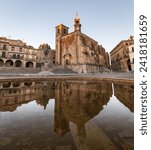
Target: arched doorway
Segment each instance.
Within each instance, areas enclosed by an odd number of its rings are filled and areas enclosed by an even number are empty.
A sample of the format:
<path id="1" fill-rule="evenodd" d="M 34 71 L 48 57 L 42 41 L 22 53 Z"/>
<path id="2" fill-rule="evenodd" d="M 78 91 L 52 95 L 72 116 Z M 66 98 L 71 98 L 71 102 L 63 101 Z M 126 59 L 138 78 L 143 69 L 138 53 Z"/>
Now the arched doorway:
<path id="1" fill-rule="evenodd" d="M 5 62 L 5 66 L 8 67 L 13 67 L 13 63 L 14 64 L 12 60 L 8 60 Z"/>
<path id="2" fill-rule="evenodd" d="M 34 64 L 31 62 L 26 62 L 26 67 L 29 68 L 33 68 Z"/>
<path id="3" fill-rule="evenodd" d="M 4 62 L 1 58 L 0 60 L 0 67 L 3 67 L 4 66 Z"/>
<path id="4" fill-rule="evenodd" d="M 65 65 L 70 65 L 70 63 L 69 59 L 66 59 L 65 61 Z"/>
<path id="5" fill-rule="evenodd" d="M 129 71 L 132 71 L 130 59 L 128 59 L 127 62 L 127 66 Z"/>
<path id="6" fill-rule="evenodd" d="M 53 65 L 55 65 L 55 58 L 53 61 Z"/>
<path id="7" fill-rule="evenodd" d="M 67 49 L 63 57 L 64 59 L 64 65 L 71 65 L 72 56 L 69 52 Z"/>
<path id="8" fill-rule="evenodd" d="M 22 61 L 18 60 L 15 62 L 15 67 L 22 67 Z"/>

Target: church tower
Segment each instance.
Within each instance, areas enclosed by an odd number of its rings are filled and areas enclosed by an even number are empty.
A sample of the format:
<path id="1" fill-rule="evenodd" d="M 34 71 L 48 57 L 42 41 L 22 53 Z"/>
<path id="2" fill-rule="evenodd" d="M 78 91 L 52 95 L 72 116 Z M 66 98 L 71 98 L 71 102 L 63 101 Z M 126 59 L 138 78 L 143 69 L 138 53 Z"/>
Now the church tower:
<path id="1" fill-rule="evenodd" d="M 80 53 L 79 48 L 80 50 L 80 38 L 81 28 L 80 19 L 77 14 L 76 12 L 76 17 L 74 19 L 74 30 L 76 37 L 76 48 L 75 52 L 76 64 L 79 64 L 79 59 Z"/>
<path id="2" fill-rule="evenodd" d="M 56 36 L 63 36 L 68 34 L 68 29 L 70 29 L 66 26 L 62 24 L 61 24 L 57 26 L 56 27 Z"/>
<path id="3" fill-rule="evenodd" d="M 62 24 L 61 24 L 57 26 L 56 27 L 56 64 L 58 65 L 62 65 L 62 54 L 61 41 L 62 37 L 68 34 L 68 29 L 70 29 Z"/>
<path id="4" fill-rule="evenodd" d="M 76 13 L 76 16 L 74 20 L 74 31 L 78 31 L 81 32 L 81 28 L 80 19 Z"/>

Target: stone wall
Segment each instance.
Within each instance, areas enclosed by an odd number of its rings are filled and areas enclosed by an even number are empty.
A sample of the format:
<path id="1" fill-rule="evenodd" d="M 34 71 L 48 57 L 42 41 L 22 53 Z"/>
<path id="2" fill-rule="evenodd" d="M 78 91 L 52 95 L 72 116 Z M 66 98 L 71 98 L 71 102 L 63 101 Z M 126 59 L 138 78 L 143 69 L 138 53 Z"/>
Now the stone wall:
<path id="1" fill-rule="evenodd" d="M 110 52 L 111 62 L 111 67 L 113 71 L 122 71 L 126 72 L 134 70 L 132 65 L 135 63 L 132 63 L 132 62 L 134 58 L 133 52 L 130 52 L 133 50 L 131 50 L 134 44 L 134 41 L 132 37 L 129 38 L 131 39 L 121 41 L 119 44 L 117 44 L 115 48 Z"/>
<path id="2" fill-rule="evenodd" d="M 80 65 L 69 65 L 67 66 L 68 68 L 73 70 L 74 71 L 78 73 L 97 73 L 108 72 L 109 70 L 102 66 L 92 65 L 78 64 Z"/>

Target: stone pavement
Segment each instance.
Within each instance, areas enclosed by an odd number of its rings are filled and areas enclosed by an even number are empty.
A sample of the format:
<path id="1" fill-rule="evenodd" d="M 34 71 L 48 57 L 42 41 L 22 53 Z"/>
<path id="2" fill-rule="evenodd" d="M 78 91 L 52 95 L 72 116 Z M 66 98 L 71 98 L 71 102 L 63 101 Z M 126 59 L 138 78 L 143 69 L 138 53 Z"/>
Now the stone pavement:
<path id="1" fill-rule="evenodd" d="M 104 80 L 115 81 L 134 82 L 134 73 L 132 72 L 112 72 L 106 73 L 106 72 L 98 74 L 79 74 L 75 73 L 57 74 L 51 74 L 51 71 L 49 75 L 49 73 L 40 72 L 42 73 L 30 74 L 0 74 L 0 80 L 6 80 L 4 81 L 11 80 L 18 80 L 18 79 L 22 80 L 26 79 L 39 80 L 65 80 L 75 80 L 73 81 L 80 80 L 84 80 L 99 81 Z"/>
<path id="2" fill-rule="evenodd" d="M 134 72 L 114 72 L 106 73 L 107 72 L 100 74 L 96 74 L 93 76 L 97 75 L 96 76 L 110 78 L 110 77 L 113 78 L 119 78 L 132 79 L 134 80 Z"/>

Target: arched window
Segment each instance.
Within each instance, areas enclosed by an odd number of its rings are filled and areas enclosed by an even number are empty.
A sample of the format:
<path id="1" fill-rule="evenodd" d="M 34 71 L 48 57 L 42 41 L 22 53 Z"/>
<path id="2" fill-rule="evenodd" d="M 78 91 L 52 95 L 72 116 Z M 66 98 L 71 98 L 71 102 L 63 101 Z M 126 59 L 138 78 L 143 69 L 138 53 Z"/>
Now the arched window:
<path id="1" fill-rule="evenodd" d="M 69 65 L 70 64 L 68 59 L 66 59 L 65 62 L 66 65 Z"/>

